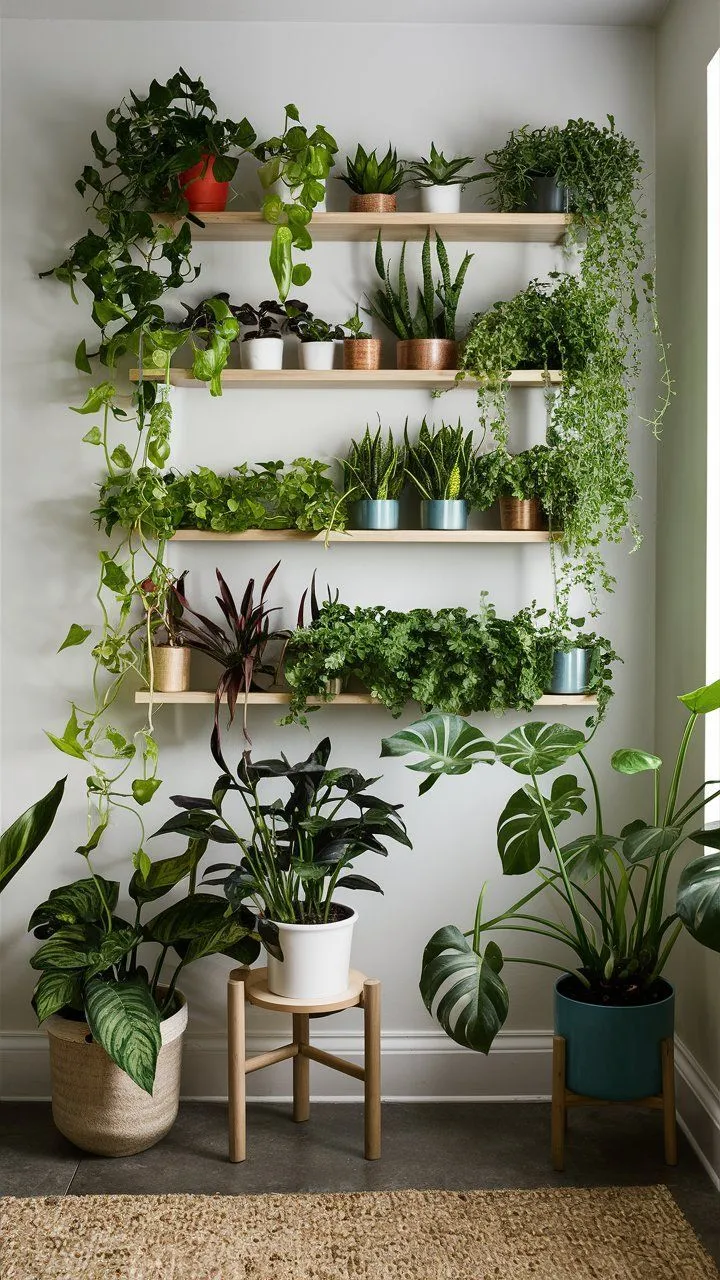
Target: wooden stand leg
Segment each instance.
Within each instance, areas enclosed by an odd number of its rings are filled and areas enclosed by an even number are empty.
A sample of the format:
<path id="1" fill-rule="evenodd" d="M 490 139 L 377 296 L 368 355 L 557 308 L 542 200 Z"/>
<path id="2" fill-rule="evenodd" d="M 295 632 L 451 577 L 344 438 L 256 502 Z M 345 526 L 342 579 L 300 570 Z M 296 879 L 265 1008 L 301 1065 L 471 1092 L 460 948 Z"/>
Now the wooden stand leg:
<path id="1" fill-rule="evenodd" d="M 564 1037 L 553 1036 L 552 1094 L 551 1113 L 551 1145 L 553 1170 L 560 1171 L 564 1170 L 565 1136 L 567 1115 L 565 1090 L 566 1044 Z"/>
<path id="2" fill-rule="evenodd" d="M 662 1069 L 662 1085 L 665 1161 L 668 1165 L 675 1166 L 678 1162 L 676 1108 L 675 1095 L 674 1046 L 673 1037 L 661 1041 Z"/>
<path id="3" fill-rule="evenodd" d="M 246 1095 L 245 1048 L 245 984 L 241 977 L 235 977 L 235 971 L 229 976 L 227 1017 L 228 1025 L 228 1087 L 229 1109 L 229 1157 L 231 1162 L 240 1162 L 246 1159 Z"/>
<path id="4" fill-rule="evenodd" d="M 309 1120 L 310 1108 L 309 1073 L 310 1061 L 303 1053 L 303 1048 L 309 1044 L 309 1014 L 293 1014 L 293 1040 L 299 1051 L 293 1059 L 293 1121 L 302 1122 Z"/>
<path id="5" fill-rule="evenodd" d="M 381 986 L 378 980 L 367 980 L 363 987 L 364 1031 L 364 1061 L 365 1067 L 364 1090 L 365 1139 L 364 1157 L 369 1160 L 379 1159 L 381 1154 Z"/>

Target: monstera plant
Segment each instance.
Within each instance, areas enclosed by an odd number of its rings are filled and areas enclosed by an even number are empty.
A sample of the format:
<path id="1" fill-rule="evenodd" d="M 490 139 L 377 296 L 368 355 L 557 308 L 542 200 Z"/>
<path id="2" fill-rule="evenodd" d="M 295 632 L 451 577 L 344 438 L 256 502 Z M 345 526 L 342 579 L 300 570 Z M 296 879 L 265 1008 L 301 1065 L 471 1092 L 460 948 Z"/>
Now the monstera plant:
<path id="1" fill-rule="evenodd" d="M 587 754 L 588 742 L 581 731 L 559 724 L 527 722 L 495 742 L 460 717 L 432 714 L 383 741 L 383 756 L 418 756 L 409 767 L 426 775 L 419 790 L 426 793 L 442 775 L 464 775 L 476 765 L 500 763 L 517 774 L 523 783 L 507 802 L 497 823 L 497 847 L 505 876 L 535 874 L 535 881 L 513 904 L 492 918 L 483 918 L 484 887 L 479 895 L 472 927 L 465 931 L 453 924 L 441 927 L 428 942 L 423 956 L 420 990 L 425 1004 L 449 1036 L 463 1046 L 487 1053 L 507 1016 L 509 999 L 502 972 L 506 964 L 530 963 L 573 976 L 582 1001 L 606 1006 L 643 1005 L 658 999 L 658 982 L 683 927 L 702 945 L 720 952 L 720 822 L 697 828 L 705 808 L 720 795 L 715 782 L 704 782 L 688 795 L 680 794 L 688 747 L 699 718 L 720 708 L 720 680 L 679 698 L 690 714 L 665 788 L 662 759 L 637 747 L 617 750 L 609 762 L 616 773 L 626 777 L 648 774 L 652 784 L 644 813 L 617 831 L 603 808 L 600 786 Z M 493 935 L 503 932 L 526 933 L 542 938 L 548 948 L 543 957 L 504 954 Z M 681 872 L 676 895 L 669 890 L 670 871 L 688 839 L 713 851 L 689 862 Z M 592 820 L 587 822 L 586 789 L 573 771 L 556 774 L 548 788 L 544 778 L 571 761 L 584 771 L 590 786 Z M 585 819 L 579 833 L 564 843 L 558 829 L 572 817 Z"/>

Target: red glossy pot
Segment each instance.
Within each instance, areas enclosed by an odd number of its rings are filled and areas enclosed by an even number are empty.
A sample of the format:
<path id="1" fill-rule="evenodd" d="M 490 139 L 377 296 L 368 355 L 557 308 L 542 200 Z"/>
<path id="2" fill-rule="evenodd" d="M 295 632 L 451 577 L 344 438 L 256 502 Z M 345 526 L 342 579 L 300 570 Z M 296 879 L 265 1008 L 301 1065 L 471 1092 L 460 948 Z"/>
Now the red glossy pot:
<path id="1" fill-rule="evenodd" d="M 179 182 L 189 206 L 191 212 L 217 212 L 225 210 L 229 191 L 229 182 L 218 182 L 214 176 L 214 166 L 215 156 L 205 154 L 200 162 L 179 175 Z"/>

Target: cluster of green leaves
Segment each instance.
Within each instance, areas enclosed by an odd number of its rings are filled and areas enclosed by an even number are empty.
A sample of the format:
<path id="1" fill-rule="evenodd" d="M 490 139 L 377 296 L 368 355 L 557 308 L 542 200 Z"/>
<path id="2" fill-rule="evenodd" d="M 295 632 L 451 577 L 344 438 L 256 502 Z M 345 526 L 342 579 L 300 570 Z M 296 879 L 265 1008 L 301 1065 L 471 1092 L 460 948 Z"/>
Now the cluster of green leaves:
<path id="1" fill-rule="evenodd" d="M 381 321 L 400 340 L 424 338 L 442 338 L 455 340 L 457 310 L 468 267 L 473 255 L 466 252 L 454 280 L 451 274 L 445 245 L 440 236 L 435 232 L 435 245 L 441 276 L 437 284 L 433 281 L 429 230 L 423 244 L 421 260 L 423 285 L 418 291 L 418 302 L 415 311 L 411 307 L 405 268 L 406 242 L 403 243 L 398 270 L 397 285 L 393 285 L 390 275 L 390 262 L 385 263 L 380 231 L 376 243 L 375 266 L 382 284 L 369 301 L 369 313 Z"/>
<path id="2" fill-rule="evenodd" d="M 346 156 L 346 173 L 339 176 L 339 180 L 345 183 L 353 193 L 362 195 L 373 194 L 396 194 L 406 180 L 404 161 L 399 161 L 395 150 L 390 147 L 384 157 L 379 160 L 375 148 L 369 153 L 358 143 L 354 160 Z"/>
<path id="3" fill-rule="evenodd" d="M 348 332 L 348 336 L 353 339 L 368 339 L 372 335 L 365 330 L 364 323 L 360 315 L 360 304 L 357 303 L 354 313 L 343 323 L 342 328 Z"/>
<path id="4" fill-rule="evenodd" d="M 384 440 L 380 423 L 375 433 L 371 434 L 368 427 L 359 442 L 352 440 L 343 464 L 344 474 L 344 488 L 346 500 L 398 500 L 405 486 L 406 472 L 406 450 L 397 446 L 389 429 Z"/>
<path id="5" fill-rule="evenodd" d="M 297 458 L 292 464 L 271 460 L 254 467 L 247 463 L 240 464 L 228 475 L 219 475 L 208 468 L 200 467 L 187 474 L 169 472 L 164 475 L 148 467 L 109 477 L 101 489 L 99 503 L 93 514 L 108 535 L 117 527 L 127 530 L 142 529 L 144 538 L 166 540 L 179 529 L 188 528 L 229 533 L 242 532 L 249 528 L 316 530 L 344 528 L 345 522 L 344 504 L 328 473 L 328 465 L 316 460 Z"/>
<path id="6" fill-rule="evenodd" d="M 648 815 L 626 824 L 619 833 L 606 829 L 600 787 L 586 754 L 587 740 L 581 732 L 559 724 L 529 722 L 494 742 L 458 717 L 432 715 L 383 741 L 383 756 L 419 756 L 409 767 L 427 775 L 420 792 L 428 790 L 442 774 L 466 774 L 475 764 L 500 762 L 524 778 L 524 785 L 509 798 L 497 822 L 497 844 L 503 871 L 507 876 L 535 872 L 538 883 L 493 919 L 483 920 L 483 888 L 478 899 L 473 928 L 463 933 L 454 924 L 437 930 L 424 951 L 420 989 L 427 1007 L 437 1017 L 447 1034 L 462 1045 L 487 1053 L 508 1012 L 508 993 L 500 974 L 504 963 L 525 963 L 525 957 L 505 956 L 488 933 L 501 931 L 526 932 L 571 952 L 570 960 L 527 960 L 574 976 L 582 998 L 601 1004 L 633 1005 L 649 1002 L 683 926 L 701 945 L 720 952 L 720 836 L 717 822 L 693 831 L 697 819 L 720 793 L 707 781 L 684 799 L 679 798 L 685 760 L 698 717 L 720 709 L 720 681 L 679 698 L 690 713 L 663 797 L 661 758 L 639 748 L 621 748 L 611 756 L 612 769 L 624 776 L 650 774 L 653 786 Z M 538 780 L 576 757 L 591 781 L 595 823 L 563 845 L 557 832 L 561 822 L 587 814 L 585 790 L 574 773 L 555 776 L 548 795 Z M 674 903 L 668 903 L 674 861 L 688 838 L 713 851 L 689 863 L 680 875 Z M 542 905 L 527 905 L 551 893 L 563 916 L 542 914 Z"/>
<path id="7" fill-rule="evenodd" d="M 289 332 L 293 333 L 302 342 L 330 342 L 344 338 L 343 327 L 316 316 L 303 303 L 300 310 L 288 303 L 287 311 L 290 317 L 287 327 Z"/>
<path id="8" fill-rule="evenodd" d="M 511 497 L 522 500 L 544 499 L 547 483 L 547 475 L 554 453 L 546 446 L 540 445 L 516 454 L 510 454 L 505 448 L 498 448 L 476 457 L 471 480 L 471 500 L 473 505 L 482 510 L 491 506 L 498 498 Z"/>
<path id="9" fill-rule="evenodd" d="M 446 158 L 443 153 L 437 150 L 432 141 L 429 158 L 423 157 L 418 161 L 410 162 L 407 167 L 407 174 L 415 184 L 420 186 L 449 185 L 468 185 L 481 179 L 481 174 L 468 175 L 461 172 L 474 162 L 472 157 L 462 157 Z"/>
<path id="10" fill-rule="evenodd" d="M 405 425 L 405 440 L 408 477 L 423 500 L 449 500 L 466 499 L 470 491 L 475 464 L 475 454 L 472 431 L 464 431 L 459 420 L 455 428 L 444 423 L 431 431 L 424 418 L 416 441 L 411 445 Z"/>

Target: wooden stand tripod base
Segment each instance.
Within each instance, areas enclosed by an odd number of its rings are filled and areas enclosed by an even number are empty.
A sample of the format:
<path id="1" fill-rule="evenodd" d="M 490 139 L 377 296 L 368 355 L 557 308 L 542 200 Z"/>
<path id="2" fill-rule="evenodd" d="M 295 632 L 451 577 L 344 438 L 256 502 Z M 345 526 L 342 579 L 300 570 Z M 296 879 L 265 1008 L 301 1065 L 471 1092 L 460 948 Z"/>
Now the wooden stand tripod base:
<path id="1" fill-rule="evenodd" d="M 239 969 L 232 970 L 228 979 L 228 1055 L 229 1153 L 231 1162 L 242 1162 L 246 1157 L 246 1078 L 249 1073 L 288 1059 L 293 1061 L 293 1121 L 303 1122 L 310 1118 L 309 1065 L 312 1060 L 364 1082 L 365 1126 L 364 1156 L 369 1160 L 379 1159 L 381 1154 L 381 1110 L 380 1077 L 381 1072 L 380 1019 L 381 983 L 351 970 L 349 989 L 336 999 L 306 1002 L 275 995 L 268 990 L 266 969 Z M 353 1007 L 362 1007 L 364 1016 L 364 1065 L 360 1066 L 312 1046 L 309 1034 L 309 1019 Z M 246 1002 L 267 1010 L 292 1013 L 293 1035 L 291 1043 L 246 1059 L 245 1014 Z"/>
<path id="2" fill-rule="evenodd" d="M 678 1161 L 677 1144 L 677 1129 L 675 1105 L 674 1045 L 672 1037 L 660 1042 L 662 1073 L 662 1094 L 621 1102 L 610 1102 L 574 1093 L 566 1087 L 566 1041 L 564 1037 L 553 1036 L 553 1068 L 551 1126 L 552 1162 L 554 1170 L 563 1171 L 565 1161 L 565 1143 L 568 1109 L 583 1106 L 600 1106 L 629 1105 L 663 1111 L 665 1160 L 668 1165 L 676 1165 Z"/>

